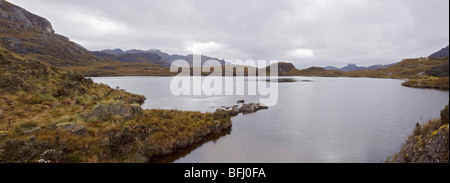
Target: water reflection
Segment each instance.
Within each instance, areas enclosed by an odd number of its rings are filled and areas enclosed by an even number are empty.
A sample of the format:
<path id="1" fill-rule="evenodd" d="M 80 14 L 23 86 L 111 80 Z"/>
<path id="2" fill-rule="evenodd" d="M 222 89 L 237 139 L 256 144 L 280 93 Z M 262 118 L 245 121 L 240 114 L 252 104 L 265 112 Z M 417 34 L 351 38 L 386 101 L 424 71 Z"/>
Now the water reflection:
<path id="1" fill-rule="evenodd" d="M 209 143 L 216 143 L 218 139 L 219 139 L 226 136 L 231 134 L 232 130 L 228 130 L 224 131 L 211 135 L 210 135 L 204 138 L 200 141 L 188 147 L 177 151 L 171 154 L 165 156 L 152 158 L 149 162 L 150 163 L 172 163 L 181 158 L 183 158 L 198 148 L 202 147 L 204 144 Z"/>
<path id="2" fill-rule="evenodd" d="M 417 122 L 424 122 L 440 116 L 440 111 L 448 104 L 449 94 L 439 90 L 407 88 L 401 86 L 402 80 L 384 79 L 350 78 L 290 77 L 299 82 L 287 82 L 279 84 L 279 95 L 278 104 L 266 110 L 249 115 L 240 115 L 232 118 L 233 126 L 233 134 L 227 133 L 206 139 L 202 142 L 164 158 L 151 161 L 162 162 L 187 163 L 196 162 L 209 163 L 213 162 L 224 163 L 272 163 L 296 162 L 300 163 L 335 162 L 379 163 L 400 150 L 401 146 L 413 129 Z M 173 96 L 170 91 L 170 77 L 112 77 L 110 78 L 94 78 L 94 82 L 102 82 L 114 87 L 118 86 L 130 92 L 145 95 L 147 100 L 143 107 L 149 109 L 172 109 L 192 111 L 213 112 L 221 106 L 234 106 L 238 100 L 244 100 L 248 103 L 253 102 L 257 103 L 262 96 L 246 96 Z M 247 80 L 244 82 L 259 82 L 255 80 Z"/>

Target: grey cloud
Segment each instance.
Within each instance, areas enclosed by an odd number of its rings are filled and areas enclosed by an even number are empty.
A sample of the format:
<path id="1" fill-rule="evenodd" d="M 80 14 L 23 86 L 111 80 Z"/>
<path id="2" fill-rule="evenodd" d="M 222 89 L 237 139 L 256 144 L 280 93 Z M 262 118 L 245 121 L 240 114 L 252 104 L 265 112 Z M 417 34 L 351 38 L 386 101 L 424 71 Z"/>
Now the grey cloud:
<path id="1" fill-rule="evenodd" d="M 206 55 L 228 59 L 274 59 L 293 62 L 299 67 L 335 65 L 340 66 L 352 63 L 361 65 L 384 64 L 396 62 L 406 58 L 426 56 L 449 44 L 449 0 L 443 0 L 282 0 L 278 1 L 268 0 L 248 0 L 244 1 L 234 0 L 166 0 L 162 1 L 136 0 L 132 1 L 106 0 L 10 0 L 10 1 L 50 20 L 58 33 L 65 35 L 89 49 L 96 50 L 110 48 L 135 49 L 146 49 L 157 48 L 170 53 L 189 54 L 188 48 L 195 44 L 213 42 L 219 49 L 211 49 Z M 309 53 L 298 58 L 291 53 Z M 312 50 L 313 55 L 308 51 L 303 52 L 297 50 Z"/>

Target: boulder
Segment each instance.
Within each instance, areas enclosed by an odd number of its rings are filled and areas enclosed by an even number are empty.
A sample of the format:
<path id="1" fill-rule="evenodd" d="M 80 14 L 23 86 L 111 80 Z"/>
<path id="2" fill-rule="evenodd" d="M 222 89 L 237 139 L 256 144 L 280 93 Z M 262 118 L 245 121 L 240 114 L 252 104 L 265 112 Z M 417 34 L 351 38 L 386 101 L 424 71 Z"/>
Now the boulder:
<path id="1" fill-rule="evenodd" d="M 127 104 L 123 102 L 122 102 L 113 101 L 109 102 L 97 105 L 90 115 L 89 116 L 90 118 L 97 117 L 101 117 L 111 115 L 119 115 L 123 117 L 127 120 L 133 119 L 134 117 L 142 112 L 142 109 L 140 105 L 134 104 Z"/>
<path id="2" fill-rule="evenodd" d="M 229 111 L 230 115 L 235 116 L 237 116 L 239 114 L 239 110 L 238 106 L 233 106 L 231 110 Z"/>
<path id="3" fill-rule="evenodd" d="M 269 107 L 262 104 L 258 104 L 258 106 L 259 110 L 268 109 Z"/>
<path id="4" fill-rule="evenodd" d="M 239 112 L 242 113 L 247 114 L 256 112 L 263 109 L 268 109 L 268 106 L 265 106 L 259 103 L 255 104 L 256 103 L 251 103 L 249 104 L 243 104 L 241 108 L 239 108 Z"/>
<path id="5" fill-rule="evenodd" d="M 56 125 L 59 128 L 65 131 L 67 131 L 71 133 L 73 135 L 82 136 L 87 134 L 87 128 L 81 125 L 74 123 L 60 123 Z"/>
<path id="6" fill-rule="evenodd" d="M 239 112 L 246 114 L 251 113 L 253 113 L 259 110 L 258 106 L 254 103 L 249 103 L 251 104 L 243 104 L 243 105 L 239 110 Z"/>
<path id="7" fill-rule="evenodd" d="M 36 127 L 34 128 L 23 132 L 24 135 L 32 134 L 40 132 L 42 129 L 41 127 Z"/>

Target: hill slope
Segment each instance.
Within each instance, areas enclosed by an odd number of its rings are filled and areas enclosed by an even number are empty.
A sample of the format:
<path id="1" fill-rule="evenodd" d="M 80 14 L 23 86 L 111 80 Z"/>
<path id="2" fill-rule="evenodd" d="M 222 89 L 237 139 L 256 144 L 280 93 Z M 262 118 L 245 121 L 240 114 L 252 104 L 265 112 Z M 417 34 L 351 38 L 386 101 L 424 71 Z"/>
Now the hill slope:
<path id="1" fill-rule="evenodd" d="M 45 60 L 49 63 L 57 66 L 82 65 L 86 65 L 99 60 L 98 58 L 82 47 L 63 36 L 56 34 L 52 27 L 51 23 L 47 20 L 39 16 L 33 14 L 4 0 L 0 0 L 0 42 L 5 48 L 28 58 L 35 58 Z"/>
<path id="2" fill-rule="evenodd" d="M 414 132 L 410 135 L 401 149 L 399 153 L 395 154 L 392 159 L 392 162 L 397 163 L 449 163 L 449 110 L 447 105 L 444 110 L 441 111 L 441 119 L 432 120 L 427 123 L 422 125 L 417 122 Z"/>
<path id="3" fill-rule="evenodd" d="M 156 64 L 158 64 L 166 66 L 170 66 L 174 61 L 179 60 L 183 60 L 187 61 L 192 67 L 193 59 L 193 55 L 186 55 L 186 56 L 174 54 L 175 55 L 171 55 L 160 50 L 155 49 L 143 51 L 134 49 L 132 50 L 124 51 L 120 49 L 116 49 L 112 50 L 105 50 L 94 52 L 97 56 L 126 62 L 135 61 L 132 59 L 117 59 L 117 57 L 120 57 L 124 55 L 129 55 L 126 57 L 133 57 L 136 55 L 146 55 L 150 56 L 151 55 L 153 57 L 158 56 L 162 59 L 156 61 L 164 61 Z M 202 55 L 201 60 L 202 64 L 209 60 L 215 60 L 219 62 L 222 66 L 225 65 L 225 61 L 223 60 Z M 153 63 L 157 63 L 154 60 Z M 105 55 L 105 53 L 107 54 L 109 55 Z M 140 60 L 135 60 L 138 61 Z"/>
<path id="4" fill-rule="evenodd" d="M 111 54 L 104 52 L 93 52 L 95 55 L 101 58 L 112 60 L 116 60 L 121 62 L 130 63 L 146 63 L 157 64 L 163 66 L 169 66 L 171 65 L 167 62 L 161 57 L 155 54 L 151 53 L 135 53 L 115 54 Z"/>
<path id="5" fill-rule="evenodd" d="M 430 58 L 434 58 L 432 57 L 436 58 L 449 57 L 449 46 L 446 47 L 435 53 L 429 56 Z"/>

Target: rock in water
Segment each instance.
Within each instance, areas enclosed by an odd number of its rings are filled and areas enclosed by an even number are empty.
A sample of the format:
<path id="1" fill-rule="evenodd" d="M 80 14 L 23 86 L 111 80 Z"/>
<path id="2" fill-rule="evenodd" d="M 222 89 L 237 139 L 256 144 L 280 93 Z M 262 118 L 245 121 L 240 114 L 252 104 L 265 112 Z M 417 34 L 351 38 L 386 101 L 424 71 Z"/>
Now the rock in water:
<path id="1" fill-rule="evenodd" d="M 244 104 L 239 110 L 240 112 L 245 114 L 252 113 L 256 112 L 258 109 L 256 105 L 257 104 L 251 103 L 249 104 Z"/>
<path id="2" fill-rule="evenodd" d="M 264 109 L 268 109 L 270 107 L 260 104 L 259 107 L 260 110 Z"/>

